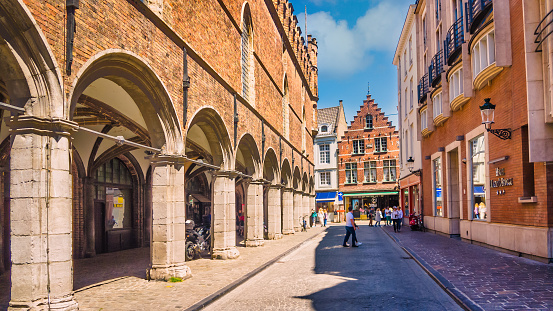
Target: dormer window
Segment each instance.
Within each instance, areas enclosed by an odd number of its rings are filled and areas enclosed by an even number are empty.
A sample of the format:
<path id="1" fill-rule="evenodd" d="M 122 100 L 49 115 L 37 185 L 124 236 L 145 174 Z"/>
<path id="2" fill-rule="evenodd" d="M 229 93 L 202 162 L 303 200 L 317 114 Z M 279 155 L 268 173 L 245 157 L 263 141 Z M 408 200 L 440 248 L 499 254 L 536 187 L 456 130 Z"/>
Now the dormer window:
<path id="1" fill-rule="evenodd" d="M 321 132 L 323 133 L 327 133 L 328 131 L 328 127 L 325 125 L 321 127 Z"/>

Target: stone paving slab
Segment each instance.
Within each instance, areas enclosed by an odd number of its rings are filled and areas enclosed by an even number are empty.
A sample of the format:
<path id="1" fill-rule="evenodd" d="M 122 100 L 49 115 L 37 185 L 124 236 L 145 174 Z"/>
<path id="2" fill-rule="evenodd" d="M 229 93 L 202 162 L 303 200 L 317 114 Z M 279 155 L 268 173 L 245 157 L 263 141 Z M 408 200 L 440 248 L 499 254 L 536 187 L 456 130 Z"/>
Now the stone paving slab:
<path id="1" fill-rule="evenodd" d="M 417 257 L 443 277 L 484 310 L 553 310 L 553 265 L 541 263 L 527 258 L 518 257 L 480 246 L 428 232 L 411 231 L 407 225 L 398 233 L 394 233 L 392 227 L 382 227 L 388 234 L 396 239 L 400 245 L 415 253 Z"/>
<path id="2" fill-rule="evenodd" d="M 132 258 L 136 258 L 135 268 L 121 268 L 128 275 L 109 280 L 97 286 L 92 285 L 76 291 L 75 295 L 81 310 L 87 311 L 96 310 L 154 310 L 158 311 L 167 310 L 183 310 L 218 291 L 281 254 L 326 230 L 326 228 L 317 227 L 304 232 L 284 237 L 283 239 L 265 241 L 264 247 L 250 248 L 238 247 L 241 255 L 238 259 L 225 261 L 205 259 L 194 260 L 188 263 L 192 271 L 193 277 L 180 283 L 170 283 L 145 280 L 145 268 L 147 267 L 148 253 L 142 254 L 148 249 L 130 250 L 118 257 L 125 257 L 132 262 Z M 77 275 L 81 273 L 85 274 L 95 270 L 105 268 L 117 270 L 117 263 L 109 264 L 108 260 L 103 258 L 95 261 L 93 257 L 86 266 L 87 272 L 76 269 L 76 287 L 78 283 L 77 278 L 94 278 L 93 274 L 88 276 Z"/>

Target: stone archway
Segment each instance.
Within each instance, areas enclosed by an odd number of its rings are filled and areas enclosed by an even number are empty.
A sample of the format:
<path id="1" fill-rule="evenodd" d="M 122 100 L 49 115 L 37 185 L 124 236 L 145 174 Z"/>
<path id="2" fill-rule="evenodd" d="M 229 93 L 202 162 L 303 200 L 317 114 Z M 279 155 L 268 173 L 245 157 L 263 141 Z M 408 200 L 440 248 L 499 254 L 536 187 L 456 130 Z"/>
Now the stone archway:
<path id="1" fill-rule="evenodd" d="M 261 159 L 259 153 L 257 145 L 251 134 L 244 134 L 240 139 L 235 152 L 235 166 L 237 171 L 241 173 L 236 180 L 237 187 L 241 185 L 244 189 L 245 201 L 246 202 L 244 214 L 245 218 L 244 227 L 244 245 L 252 247 L 263 245 L 264 233 L 263 187 L 264 183 L 260 176 Z"/>
<path id="2" fill-rule="evenodd" d="M 196 112 L 189 122 L 186 138 L 185 151 L 188 158 L 198 162 L 186 164 L 191 174 L 204 174 L 211 186 L 210 200 L 211 204 L 211 225 L 212 248 L 211 258 L 216 259 L 230 259 L 238 257 L 239 253 L 236 247 L 235 180 L 238 175 L 234 170 L 234 163 L 232 148 L 226 125 L 216 110 L 210 107 L 204 107 Z M 200 163 L 209 164 L 219 168 L 202 166 Z"/>
<path id="3" fill-rule="evenodd" d="M 282 164 L 280 180 L 283 187 L 281 205 L 282 203 L 282 233 L 286 235 L 294 233 L 294 214 L 293 210 L 294 202 L 293 197 L 294 193 L 294 189 L 292 186 L 292 173 L 290 163 L 288 159 L 284 159 Z"/>
<path id="4" fill-rule="evenodd" d="M 300 170 L 298 166 L 296 166 L 293 173 L 292 180 L 293 190 L 294 188 L 293 197 L 293 225 L 294 231 L 298 232 L 301 231 L 302 224 L 304 219 L 303 218 L 303 203 L 301 179 L 301 175 Z"/>
<path id="5" fill-rule="evenodd" d="M 280 174 L 279 165 L 275 151 L 270 147 L 265 153 L 263 167 L 263 178 L 267 183 L 266 187 L 265 187 L 263 204 L 264 208 L 264 222 L 267 226 L 266 239 L 278 239 L 282 238 L 282 213 L 281 190 L 283 186 L 280 180 Z"/>
<path id="6" fill-rule="evenodd" d="M 93 255 L 98 251 L 106 251 L 128 248 L 130 244 L 117 247 L 108 240 L 126 240 L 119 235 L 124 234 L 134 241 L 132 246 L 142 246 L 151 244 L 149 278 L 166 280 L 172 277 L 188 278 L 191 270 L 186 266 L 184 253 L 186 236 L 183 229 L 185 220 L 184 183 L 184 144 L 180 122 L 171 99 L 161 80 L 144 59 L 128 51 L 111 49 L 99 53 L 87 61 L 81 68 L 72 86 L 68 103 L 69 118 L 78 126 L 72 142 L 85 163 L 87 178 L 85 204 L 85 230 L 89 236 L 107 240 L 108 248 L 101 248 L 100 244 L 87 241 L 87 254 Z M 130 193 L 127 185 L 115 179 L 120 170 L 130 170 L 136 173 L 130 175 L 143 176 L 146 171 L 151 170 L 148 189 Z M 147 151 L 145 159 L 144 150 L 126 142 L 159 149 L 158 153 Z M 132 214 L 125 216 L 121 212 L 114 214 L 121 206 L 124 211 L 133 210 Z M 90 130 L 102 133 L 91 135 Z M 103 228 L 98 229 L 98 224 L 104 224 Z M 119 139 L 107 139 L 107 135 Z M 139 184 L 137 179 L 130 184 Z"/>

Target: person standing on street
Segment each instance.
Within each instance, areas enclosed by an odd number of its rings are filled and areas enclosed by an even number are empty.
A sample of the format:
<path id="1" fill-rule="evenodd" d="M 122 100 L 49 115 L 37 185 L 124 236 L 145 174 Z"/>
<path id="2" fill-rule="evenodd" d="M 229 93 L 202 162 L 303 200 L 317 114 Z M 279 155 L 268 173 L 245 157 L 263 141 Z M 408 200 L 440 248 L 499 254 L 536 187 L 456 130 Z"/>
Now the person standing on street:
<path id="1" fill-rule="evenodd" d="M 393 211 L 391 213 L 391 219 L 393 223 L 394 232 L 397 232 L 398 228 L 397 230 L 398 222 L 397 224 L 398 213 L 397 208 L 398 207 L 394 206 Z"/>
<path id="2" fill-rule="evenodd" d="M 316 225 L 317 212 L 313 209 L 311 215 L 311 227 L 315 227 Z"/>
<path id="3" fill-rule="evenodd" d="M 397 230 L 399 233 L 402 225 L 403 219 L 404 214 L 403 216 L 403 211 L 401 207 L 398 207 L 398 223 L 397 227 L 398 226 Z"/>
<path id="4" fill-rule="evenodd" d="M 344 248 L 349 246 L 347 242 L 348 242 L 350 235 L 352 236 L 352 247 L 357 247 L 363 243 L 357 242 L 355 230 L 359 227 L 355 224 L 354 217 L 352 211 L 353 209 L 350 205 L 348 208 L 348 212 L 346 215 L 346 235 L 343 244 Z"/>
<path id="5" fill-rule="evenodd" d="M 375 227 L 381 227 L 381 224 L 380 223 L 382 218 L 382 214 L 380 209 L 378 208 L 376 211 L 375 219 L 376 223 L 375 222 Z"/>
<path id="6" fill-rule="evenodd" d="M 324 211 L 324 226 L 325 228 L 327 224 L 328 214 L 326 208 Z"/>
<path id="7" fill-rule="evenodd" d="M 390 225 L 391 221 L 391 208 L 385 208 L 385 214 L 386 220 L 386 224 L 385 224 L 386 226 Z"/>

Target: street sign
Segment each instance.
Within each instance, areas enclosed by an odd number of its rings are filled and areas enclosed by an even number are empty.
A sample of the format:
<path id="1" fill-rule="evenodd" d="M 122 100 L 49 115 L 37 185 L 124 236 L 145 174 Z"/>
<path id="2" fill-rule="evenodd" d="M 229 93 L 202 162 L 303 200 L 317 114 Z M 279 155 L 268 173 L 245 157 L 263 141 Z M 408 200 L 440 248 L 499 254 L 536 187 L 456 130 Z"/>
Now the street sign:
<path id="1" fill-rule="evenodd" d="M 343 201 L 343 192 L 338 192 L 337 195 L 338 201 Z"/>

